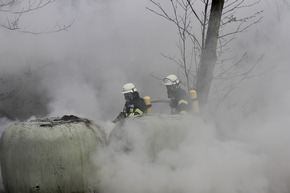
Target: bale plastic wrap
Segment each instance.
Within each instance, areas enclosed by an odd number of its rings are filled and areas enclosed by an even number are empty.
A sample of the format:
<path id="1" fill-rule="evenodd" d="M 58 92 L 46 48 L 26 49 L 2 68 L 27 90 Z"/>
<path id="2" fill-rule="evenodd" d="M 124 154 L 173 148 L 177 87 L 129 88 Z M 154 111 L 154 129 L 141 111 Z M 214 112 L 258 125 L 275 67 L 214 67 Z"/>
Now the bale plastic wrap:
<path id="1" fill-rule="evenodd" d="M 89 179 L 92 174 L 96 172 L 91 160 L 91 154 L 96 152 L 105 145 L 105 133 L 96 125 L 90 121 L 73 116 L 65 116 L 61 118 L 50 118 L 19 123 L 12 125 L 4 130 L 0 142 L 0 156 L 3 183 L 5 188 L 5 192 L 14 193 L 29 193 L 33 192 L 46 193 L 52 193 L 59 192 L 63 193 L 80 192 L 95 192 L 90 188 Z"/>

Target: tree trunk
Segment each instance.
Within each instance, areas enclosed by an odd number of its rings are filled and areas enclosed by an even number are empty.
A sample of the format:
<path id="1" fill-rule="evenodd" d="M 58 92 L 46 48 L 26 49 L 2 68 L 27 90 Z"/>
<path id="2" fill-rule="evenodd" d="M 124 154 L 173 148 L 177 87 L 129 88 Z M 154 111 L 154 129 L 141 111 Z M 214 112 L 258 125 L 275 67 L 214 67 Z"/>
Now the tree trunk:
<path id="1" fill-rule="evenodd" d="M 207 102 L 213 77 L 214 70 L 217 59 L 216 51 L 217 47 L 217 43 L 219 34 L 219 30 L 222 13 L 223 8 L 224 4 L 224 0 L 212 0 L 212 4 L 211 7 L 208 27 L 207 34 L 205 42 L 205 46 L 202 51 L 201 58 L 200 66 L 198 70 L 197 76 L 197 80 L 196 85 L 199 102 L 202 108 L 207 104 Z"/>

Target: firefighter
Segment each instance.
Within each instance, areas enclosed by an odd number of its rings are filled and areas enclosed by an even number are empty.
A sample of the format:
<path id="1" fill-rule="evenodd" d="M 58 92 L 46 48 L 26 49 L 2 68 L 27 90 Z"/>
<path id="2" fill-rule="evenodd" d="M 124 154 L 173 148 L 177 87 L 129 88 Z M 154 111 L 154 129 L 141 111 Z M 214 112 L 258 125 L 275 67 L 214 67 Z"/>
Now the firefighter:
<path id="1" fill-rule="evenodd" d="M 170 99 L 170 103 L 171 111 L 172 114 L 187 114 L 190 110 L 190 100 L 185 90 L 180 87 L 180 82 L 176 76 L 177 75 L 172 74 L 163 79 L 163 82 L 167 89 L 168 98 Z"/>
<path id="2" fill-rule="evenodd" d="M 123 110 L 117 117 L 113 122 L 116 123 L 119 121 L 121 121 L 128 117 L 132 117 L 144 115 L 142 114 L 145 113 L 147 109 L 147 107 L 142 97 L 141 99 L 134 84 L 132 83 L 128 83 L 124 85 L 122 89 L 122 94 L 124 94 L 125 102 L 125 104 Z"/>

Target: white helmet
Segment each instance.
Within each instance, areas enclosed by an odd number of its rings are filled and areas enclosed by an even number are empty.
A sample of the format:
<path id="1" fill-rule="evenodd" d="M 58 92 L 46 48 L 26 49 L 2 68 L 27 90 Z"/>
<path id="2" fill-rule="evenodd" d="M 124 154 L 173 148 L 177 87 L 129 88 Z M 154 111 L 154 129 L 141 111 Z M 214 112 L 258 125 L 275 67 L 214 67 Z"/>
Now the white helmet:
<path id="1" fill-rule="evenodd" d="M 164 86 L 165 84 L 166 86 L 169 85 L 178 85 L 180 82 L 176 76 L 177 75 L 172 74 L 163 79 Z"/>
<path id="2" fill-rule="evenodd" d="M 138 90 L 134 87 L 136 86 L 132 83 L 128 83 L 124 85 L 122 89 L 122 94 L 131 93 L 135 92 Z"/>

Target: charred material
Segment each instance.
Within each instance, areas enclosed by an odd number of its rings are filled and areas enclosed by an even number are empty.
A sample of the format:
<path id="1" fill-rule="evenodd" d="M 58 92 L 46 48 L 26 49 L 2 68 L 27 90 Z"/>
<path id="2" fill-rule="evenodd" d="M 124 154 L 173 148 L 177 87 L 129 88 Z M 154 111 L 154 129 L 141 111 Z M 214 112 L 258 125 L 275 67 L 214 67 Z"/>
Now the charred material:
<path id="1" fill-rule="evenodd" d="M 71 123 L 85 123 L 87 126 L 93 123 L 90 120 L 78 117 L 74 115 L 64 115 L 64 116 L 60 118 L 58 117 L 52 118 L 38 119 L 30 121 L 32 122 L 38 122 L 41 124 L 38 126 L 43 127 L 53 127 L 57 125 Z"/>

